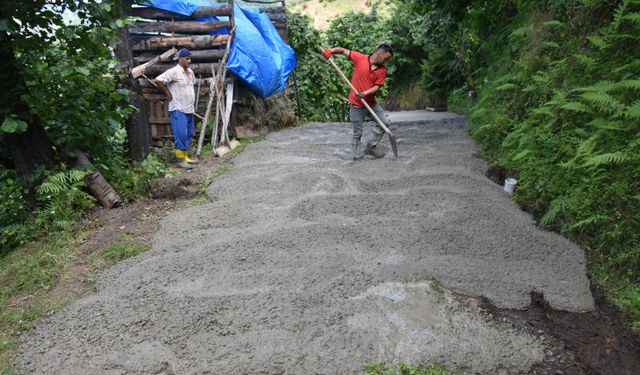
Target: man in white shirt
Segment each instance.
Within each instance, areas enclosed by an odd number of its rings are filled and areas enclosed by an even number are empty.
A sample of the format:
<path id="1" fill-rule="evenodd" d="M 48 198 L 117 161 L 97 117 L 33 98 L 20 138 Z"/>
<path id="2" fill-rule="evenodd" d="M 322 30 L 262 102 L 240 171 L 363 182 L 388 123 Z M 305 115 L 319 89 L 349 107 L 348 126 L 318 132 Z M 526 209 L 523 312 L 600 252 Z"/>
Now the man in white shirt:
<path id="1" fill-rule="evenodd" d="M 174 142 L 176 149 L 176 156 L 179 160 L 178 167 L 186 169 L 192 169 L 191 164 L 196 164 L 197 162 L 189 158 L 188 154 L 194 130 L 194 116 L 195 110 L 194 106 L 195 96 L 194 88 L 195 82 L 195 76 L 193 70 L 189 68 L 191 61 L 191 52 L 183 47 L 177 54 L 178 64 L 174 67 L 169 69 L 157 77 L 154 81 L 159 88 L 163 91 L 169 101 L 169 112 Z"/>

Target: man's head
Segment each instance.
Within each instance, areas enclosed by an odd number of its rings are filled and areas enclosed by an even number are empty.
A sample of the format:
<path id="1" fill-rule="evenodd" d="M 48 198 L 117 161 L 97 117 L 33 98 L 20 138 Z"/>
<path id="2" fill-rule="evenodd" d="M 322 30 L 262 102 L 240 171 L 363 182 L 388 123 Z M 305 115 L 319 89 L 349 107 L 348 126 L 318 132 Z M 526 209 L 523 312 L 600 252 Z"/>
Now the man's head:
<path id="1" fill-rule="evenodd" d="M 185 48 L 181 48 L 178 52 L 176 56 L 179 65 L 184 68 L 188 68 L 191 62 L 191 54 L 189 50 Z"/>
<path id="2" fill-rule="evenodd" d="M 391 46 L 387 44 L 383 43 L 378 46 L 372 55 L 372 63 L 379 65 L 383 65 L 392 57 L 393 53 Z"/>

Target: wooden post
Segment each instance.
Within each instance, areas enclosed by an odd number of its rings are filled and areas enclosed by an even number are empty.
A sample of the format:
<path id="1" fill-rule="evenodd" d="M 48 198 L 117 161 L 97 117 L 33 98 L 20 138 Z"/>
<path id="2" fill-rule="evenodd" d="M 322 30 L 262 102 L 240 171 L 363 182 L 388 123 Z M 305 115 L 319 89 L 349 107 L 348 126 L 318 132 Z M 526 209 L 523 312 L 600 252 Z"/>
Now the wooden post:
<path id="1" fill-rule="evenodd" d="M 231 29 L 235 28 L 234 9 L 234 0 L 229 0 L 229 5 L 230 11 L 229 9 L 230 14 L 229 19 L 230 25 L 230 29 Z"/>
<path id="2" fill-rule="evenodd" d="M 138 109 L 125 121 L 125 123 L 128 139 L 128 153 L 131 160 L 136 161 L 142 161 L 147 157 L 151 149 L 151 131 L 148 119 L 148 113 L 147 104 L 144 99 L 138 80 L 128 75 L 121 84 L 130 91 L 129 102 Z M 115 54 L 119 61 L 127 67 L 127 71 L 133 68 L 134 64 L 130 38 L 127 28 L 122 28 L 117 31 L 119 41 L 115 49 Z"/>
<path id="3" fill-rule="evenodd" d="M 300 120 L 302 117 L 300 102 L 300 98 L 299 94 L 298 83 L 295 68 L 292 73 L 293 75 L 294 82 L 294 86 L 296 97 L 297 106 L 298 112 L 298 116 Z"/>
<path id="4" fill-rule="evenodd" d="M 197 150 L 196 154 L 199 158 L 202 148 L 204 139 L 205 131 L 208 121 L 213 98 L 215 94 L 216 99 L 219 93 L 215 89 L 217 86 L 220 73 L 216 74 L 215 71 L 215 65 L 212 64 L 211 67 L 212 74 L 214 78 L 211 80 L 209 95 L 210 95 L 208 103 L 207 108 L 198 142 Z M 227 71 L 226 70 L 226 62 L 230 52 L 231 46 L 231 42 L 235 34 L 235 27 L 230 30 L 230 35 L 227 41 L 225 52 L 221 61 L 220 62 L 220 69 Z M 216 123 L 218 117 L 216 113 Z M 222 79 L 224 80 L 224 76 Z"/>

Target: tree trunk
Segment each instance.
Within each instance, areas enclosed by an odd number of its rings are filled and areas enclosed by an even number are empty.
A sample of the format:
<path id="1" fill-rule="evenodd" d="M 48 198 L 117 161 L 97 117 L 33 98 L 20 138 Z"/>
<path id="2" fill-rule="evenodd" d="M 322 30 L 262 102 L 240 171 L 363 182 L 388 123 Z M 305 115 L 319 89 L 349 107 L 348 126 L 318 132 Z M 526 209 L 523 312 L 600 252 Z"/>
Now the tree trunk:
<path id="1" fill-rule="evenodd" d="M 459 61 L 461 68 L 463 74 L 467 82 L 469 89 L 469 94 L 473 104 L 477 103 L 477 94 L 475 82 L 472 74 L 471 69 L 465 58 L 465 54 L 466 34 L 467 30 L 465 29 L 462 33 L 460 45 L 459 57 Z"/>
<path id="2" fill-rule="evenodd" d="M 95 197 L 101 206 L 108 209 L 119 206 L 121 203 L 121 199 L 110 184 L 106 180 L 100 172 L 97 171 L 92 173 L 87 174 L 84 179 L 86 185 L 91 195 Z M 77 159 L 75 167 L 79 169 L 84 169 L 91 164 L 87 156 L 84 152 L 77 150 L 73 151 Z"/>
<path id="3" fill-rule="evenodd" d="M 56 162 L 53 145 L 46 135 L 39 118 L 32 114 L 28 105 L 24 101 L 23 96 L 27 93 L 22 76 L 13 52 L 11 38 L 4 32 L 0 32 L 0 45 L 5 47 L 0 49 L 0 80 L 1 84 L 0 91 L 0 123 L 9 115 L 15 115 L 28 123 L 27 131 L 21 133 L 5 134 L 3 142 L 10 151 L 14 167 L 25 186 L 31 187 L 35 186 L 35 181 L 29 181 L 28 177 L 40 167 L 51 169 L 55 167 Z"/>
<path id="4" fill-rule="evenodd" d="M 165 50 L 172 47 L 183 47 L 191 49 L 205 49 L 214 46 L 223 46 L 228 38 L 228 35 L 195 35 L 193 36 L 171 37 L 155 37 L 140 41 L 133 46 L 133 49 L 138 51 L 161 50 Z"/>
<path id="5" fill-rule="evenodd" d="M 125 123 L 128 139 L 128 151 L 130 159 L 134 161 L 142 161 L 147 157 L 151 149 L 151 129 L 148 120 L 148 113 L 147 104 L 144 99 L 137 79 L 132 78 L 128 73 L 134 66 L 133 55 L 128 30 L 125 28 L 118 30 L 119 41 L 115 49 L 116 55 L 120 62 L 126 65 L 128 69 L 126 69 L 127 76 L 122 85 L 131 92 L 129 99 L 130 103 L 138 109 L 127 119 Z"/>
<path id="6" fill-rule="evenodd" d="M 136 33 L 161 32 L 170 32 L 191 34 L 198 33 L 207 33 L 212 31 L 230 27 L 230 22 L 214 21 L 205 22 L 193 21 L 171 22 L 142 22 L 138 21 L 130 29 L 131 32 Z"/>
<path id="7" fill-rule="evenodd" d="M 217 62 L 222 58 L 224 54 L 224 49 L 218 50 L 197 50 L 191 51 L 191 59 L 192 63 L 199 62 Z M 145 63 L 151 60 L 157 56 L 157 53 L 147 53 L 145 54 L 141 54 L 133 58 L 136 64 L 140 64 Z"/>

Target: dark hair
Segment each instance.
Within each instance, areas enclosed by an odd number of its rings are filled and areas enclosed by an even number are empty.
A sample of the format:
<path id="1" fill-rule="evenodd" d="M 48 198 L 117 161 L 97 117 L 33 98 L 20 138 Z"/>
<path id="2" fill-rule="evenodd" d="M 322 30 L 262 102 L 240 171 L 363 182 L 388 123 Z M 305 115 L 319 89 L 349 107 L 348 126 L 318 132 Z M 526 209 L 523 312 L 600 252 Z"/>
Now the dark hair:
<path id="1" fill-rule="evenodd" d="M 376 48 L 376 52 L 378 50 L 383 50 L 381 51 L 387 52 L 392 55 L 393 55 L 393 51 L 391 46 L 389 44 L 383 43 Z"/>

